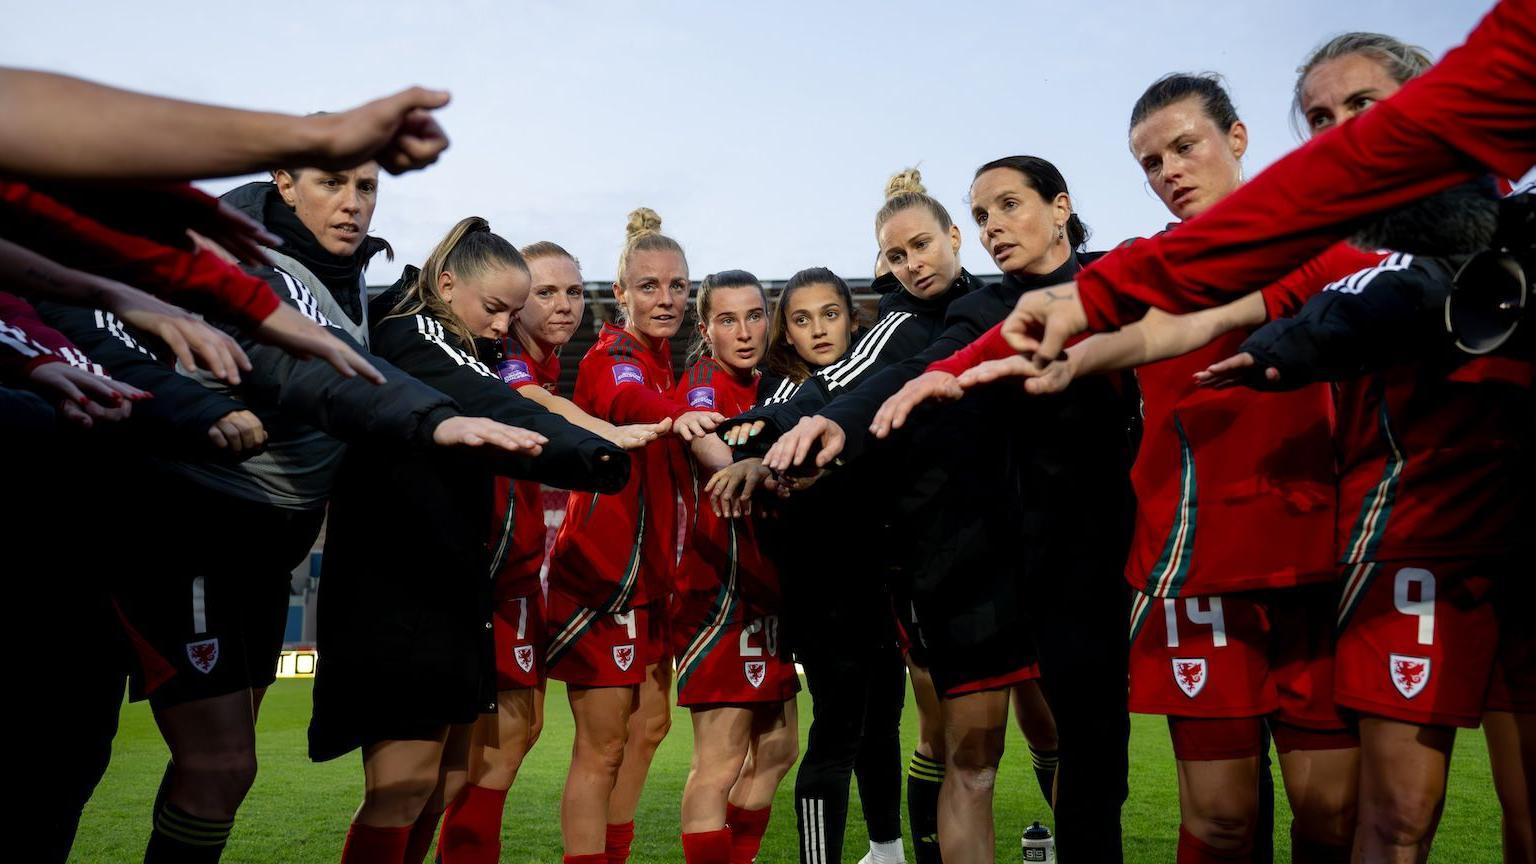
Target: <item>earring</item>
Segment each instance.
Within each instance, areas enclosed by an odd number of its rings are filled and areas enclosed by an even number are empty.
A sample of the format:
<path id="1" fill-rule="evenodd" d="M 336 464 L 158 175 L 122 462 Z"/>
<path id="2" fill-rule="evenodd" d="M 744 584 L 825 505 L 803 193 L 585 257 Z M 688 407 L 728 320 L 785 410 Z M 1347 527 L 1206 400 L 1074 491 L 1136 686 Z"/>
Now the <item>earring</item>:
<path id="1" fill-rule="evenodd" d="M 1057 225 L 1057 239 L 1061 240 L 1065 239 L 1065 231 L 1063 225 Z"/>

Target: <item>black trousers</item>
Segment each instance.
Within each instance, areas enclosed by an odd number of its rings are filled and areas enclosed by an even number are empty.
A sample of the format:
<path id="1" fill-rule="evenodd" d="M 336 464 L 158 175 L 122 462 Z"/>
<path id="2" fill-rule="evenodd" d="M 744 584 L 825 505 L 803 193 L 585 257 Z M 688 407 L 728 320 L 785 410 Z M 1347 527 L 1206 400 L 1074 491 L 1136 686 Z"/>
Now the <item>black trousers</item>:
<path id="1" fill-rule="evenodd" d="M 796 658 L 802 664 L 812 701 L 812 717 L 807 744 L 794 782 L 802 864 L 825 864 L 842 861 L 850 779 L 856 773 L 869 838 L 877 843 L 901 838 L 900 814 L 903 765 L 899 728 L 906 688 L 905 669 L 889 628 L 871 626 L 871 618 L 887 625 L 891 616 L 887 607 L 871 602 L 861 604 L 860 626 L 840 627 L 851 620 L 843 615 L 818 616 L 820 627 L 797 627 Z"/>
<path id="2" fill-rule="evenodd" d="M 1044 562 L 1030 570 L 1031 605 L 1043 685 L 1058 727 L 1059 775 L 1055 814 L 1058 855 L 1065 864 L 1121 862 L 1121 810 L 1128 793 L 1128 757 L 1129 719 L 1127 703 L 1129 588 L 1123 577 L 1124 556 L 1119 543 L 1103 542 L 1097 553 L 1078 545 L 1072 558 L 1064 554 L 1053 563 Z"/>

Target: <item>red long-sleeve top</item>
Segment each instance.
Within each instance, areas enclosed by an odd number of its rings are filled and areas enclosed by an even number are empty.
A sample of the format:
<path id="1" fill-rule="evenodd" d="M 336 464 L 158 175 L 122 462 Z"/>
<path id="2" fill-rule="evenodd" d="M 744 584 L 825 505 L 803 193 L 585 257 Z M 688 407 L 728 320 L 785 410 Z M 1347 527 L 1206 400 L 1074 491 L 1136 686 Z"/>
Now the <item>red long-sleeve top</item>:
<path id="1" fill-rule="evenodd" d="M 0 234 L 58 262 L 129 284 L 182 306 L 234 324 L 244 330 L 252 330 L 278 307 L 281 302 L 266 282 L 204 250 L 181 249 L 113 227 L 23 183 L 0 179 Z"/>
<path id="2" fill-rule="evenodd" d="M 677 553 L 677 488 L 672 471 L 678 443 L 669 436 L 630 453 L 633 467 L 627 486 L 615 495 L 573 491 L 550 557 L 549 590 L 562 592 L 587 608 L 618 613 L 668 597 L 671 591 Z M 675 419 L 692 409 L 669 396 L 676 384 L 667 340 L 644 341 L 620 328 L 605 324 L 597 341 L 581 361 L 573 401 L 589 414 L 619 425 Z"/>

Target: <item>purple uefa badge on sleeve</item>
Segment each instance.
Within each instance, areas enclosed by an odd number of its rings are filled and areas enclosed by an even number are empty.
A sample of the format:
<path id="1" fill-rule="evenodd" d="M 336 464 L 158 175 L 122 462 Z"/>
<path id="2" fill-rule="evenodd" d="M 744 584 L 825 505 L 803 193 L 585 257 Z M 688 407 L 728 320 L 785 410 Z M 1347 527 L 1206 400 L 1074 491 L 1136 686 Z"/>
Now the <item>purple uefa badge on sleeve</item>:
<path id="1" fill-rule="evenodd" d="M 705 386 L 691 389 L 687 395 L 687 403 L 691 408 L 710 409 L 715 408 L 715 390 L 711 387 Z"/>
<path id="2" fill-rule="evenodd" d="M 513 359 L 507 359 L 498 364 L 497 371 L 502 380 L 509 385 L 515 385 L 534 382 L 534 378 L 531 374 L 527 365 L 524 361 Z"/>
<path id="3" fill-rule="evenodd" d="M 615 386 L 627 383 L 645 384 L 643 372 L 639 366 L 627 363 L 617 363 L 612 368 Z"/>

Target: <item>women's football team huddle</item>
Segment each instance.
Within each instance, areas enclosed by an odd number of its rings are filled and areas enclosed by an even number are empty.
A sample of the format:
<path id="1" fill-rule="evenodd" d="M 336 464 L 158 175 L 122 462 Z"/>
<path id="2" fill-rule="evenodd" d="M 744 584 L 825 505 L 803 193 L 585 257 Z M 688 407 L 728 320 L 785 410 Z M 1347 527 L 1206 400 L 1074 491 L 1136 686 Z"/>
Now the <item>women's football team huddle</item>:
<path id="1" fill-rule="evenodd" d="M 1021 296 L 1067 282 L 1096 258 L 1062 172 L 1039 156 L 1005 156 L 979 166 L 965 196 L 978 240 L 1002 278 L 982 281 L 961 267 L 964 229 L 908 169 L 893 177 L 874 219 L 878 315 L 871 320 L 840 276 L 820 266 L 795 273 L 775 297 L 746 269 L 716 271 L 694 285 L 683 245 L 644 207 L 631 213 L 613 287 L 613 310 L 584 357 L 562 356 L 586 313 L 580 261 L 554 241 L 516 247 L 476 216 L 461 221 L 391 289 L 369 300 L 362 269 L 386 244 L 367 233 L 379 195 L 377 164 L 338 170 L 296 164 L 224 198 L 280 241 L 257 273 L 304 316 L 342 333 L 386 375 L 380 386 L 266 348 L 236 386 L 163 374 L 154 339 L 106 312 L 41 306 L 42 317 L 122 378 L 208 430 L 225 456 L 166 452 L 134 470 L 150 502 L 132 522 L 176 507 L 188 539 L 156 573 L 124 583 L 112 607 L 133 645 L 135 695 L 148 699 L 173 755 L 156 799 L 146 861 L 216 861 L 255 772 L 255 721 L 282 638 L 289 574 L 325 524 L 310 756 L 323 761 L 361 750 L 366 789 L 341 858 L 355 862 L 473 862 L 498 861 L 508 795 L 544 724 L 546 679 L 563 681 L 575 732 L 558 815 L 566 864 L 628 861 L 641 792 L 676 703 L 692 716 L 692 761 L 681 799 L 681 851 L 688 864 L 744 864 L 755 860 L 778 788 L 792 772 L 800 862 L 842 862 L 850 783 L 857 776 L 872 864 L 992 861 L 993 799 L 1010 710 L 1025 736 L 1065 861 L 1120 861 L 1129 711 L 1166 716 L 1178 769 L 1178 862 L 1257 861 L 1271 854 L 1269 742 L 1278 753 L 1294 861 L 1422 862 L 1436 833 L 1456 729 L 1484 728 L 1508 861 L 1536 861 L 1530 791 L 1536 723 L 1536 644 L 1515 619 L 1531 580 L 1518 576 L 1533 424 L 1531 364 L 1487 357 L 1452 363 L 1428 350 L 1325 380 L 1281 382 L 1258 347 L 1327 340 L 1317 302 L 1443 278 L 1462 247 L 1431 257 L 1345 242 L 1230 305 L 1178 316 L 1157 311 L 1041 365 L 1008 349 L 1000 327 Z M 1240 186 L 1249 133 L 1219 77 L 1173 73 L 1153 82 L 1129 111 L 1128 148 L 1178 230 Z M 1430 67 L 1424 51 L 1382 34 L 1348 33 L 1324 43 L 1300 68 L 1293 109 L 1304 137 L 1327 134 Z M 1401 230 L 1457 236 L 1460 209 L 1498 206 L 1492 179 Z M 905 773 L 911 848 L 902 845 L 899 723 L 907 681 L 918 705 L 919 742 Z M 569 491 L 553 546 L 546 551 L 545 486 Z M 796 702 L 803 674 L 813 712 L 803 753 Z M 672 366 L 676 339 L 691 341 L 687 368 Z M 560 393 L 561 365 L 575 363 L 575 391 Z"/>

